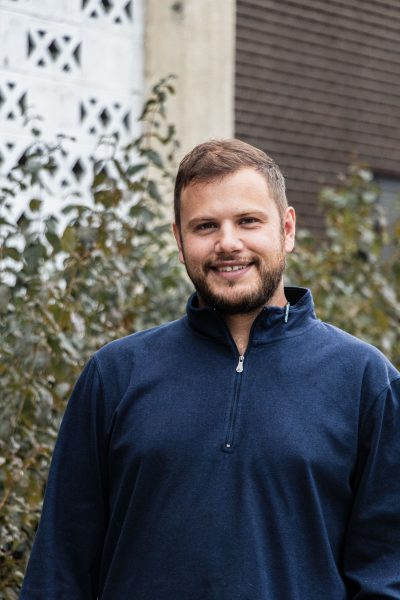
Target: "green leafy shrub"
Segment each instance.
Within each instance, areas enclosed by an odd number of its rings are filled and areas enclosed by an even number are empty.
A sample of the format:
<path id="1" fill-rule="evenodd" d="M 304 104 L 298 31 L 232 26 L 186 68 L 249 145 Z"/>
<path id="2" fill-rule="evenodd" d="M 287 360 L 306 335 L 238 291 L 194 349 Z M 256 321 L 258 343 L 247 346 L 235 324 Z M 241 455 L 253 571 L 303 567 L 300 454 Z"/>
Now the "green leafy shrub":
<path id="1" fill-rule="evenodd" d="M 165 107 L 168 95 L 174 91 L 167 78 L 155 86 L 141 116 L 142 134 L 128 146 L 105 161 L 94 161 L 90 203 L 79 202 L 79 198 L 63 208 L 62 217 L 41 215 L 42 200 L 34 197 L 16 223 L 11 214 L 12 203 L 19 193 L 43 186 L 45 172 L 54 168 L 54 156 L 60 145 L 36 144 L 29 148 L 3 184 L 0 203 L 1 217 L 0 329 L 1 335 L 0 385 L 0 540 L 0 597 L 9 600 L 16 598 L 38 520 L 49 463 L 61 415 L 72 386 L 88 357 L 100 346 L 111 340 L 176 317 L 182 312 L 188 289 L 173 246 L 169 228 L 169 212 L 163 199 L 172 188 L 171 162 L 177 145 L 174 127 L 166 122 Z"/>
<path id="2" fill-rule="evenodd" d="M 379 201 L 379 188 L 373 183 L 371 171 L 362 167 L 353 165 L 338 187 L 322 189 L 320 196 L 326 222 L 326 235 L 322 241 L 317 241 L 302 231 L 298 237 L 298 247 L 289 260 L 289 280 L 296 284 L 312 288 L 318 317 L 329 322 L 377 346 L 399 367 L 400 359 L 400 221 L 387 227 Z"/>

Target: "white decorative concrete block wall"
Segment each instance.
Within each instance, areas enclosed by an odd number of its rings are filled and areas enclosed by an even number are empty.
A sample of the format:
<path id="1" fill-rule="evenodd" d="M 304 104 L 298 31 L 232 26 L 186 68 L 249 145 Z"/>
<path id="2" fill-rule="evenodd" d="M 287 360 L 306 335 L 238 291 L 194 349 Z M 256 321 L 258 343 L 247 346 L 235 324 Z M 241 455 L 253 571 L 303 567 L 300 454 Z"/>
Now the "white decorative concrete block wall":
<path id="1" fill-rule="evenodd" d="M 60 159 L 50 182 L 51 189 L 60 197 L 59 190 L 84 189 L 88 179 L 89 159 L 102 135 L 116 135 L 122 144 L 138 134 L 137 117 L 141 109 L 143 90 L 143 29 L 142 0 L 0 0 L 0 173 L 7 172 L 31 141 L 30 127 L 25 125 L 27 116 L 31 118 L 37 115 L 42 119 L 39 126 L 46 140 L 54 140 L 57 133 L 75 137 L 78 142 L 70 146 L 68 156 Z"/>

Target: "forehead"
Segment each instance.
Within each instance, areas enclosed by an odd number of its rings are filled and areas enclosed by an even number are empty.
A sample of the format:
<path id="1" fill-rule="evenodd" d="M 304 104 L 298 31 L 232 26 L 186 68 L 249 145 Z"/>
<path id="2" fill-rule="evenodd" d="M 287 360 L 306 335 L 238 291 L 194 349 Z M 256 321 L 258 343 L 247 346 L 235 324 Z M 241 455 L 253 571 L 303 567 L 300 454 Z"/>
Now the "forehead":
<path id="1" fill-rule="evenodd" d="M 197 182 L 190 184 L 181 192 L 181 219 L 193 218 L 195 213 L 212 211 L 222 215 L 237 211 L 265 210 L 269 212 L 277 210 L 265 176 L 252 168 L 244 168 L 211 182 Z"/>

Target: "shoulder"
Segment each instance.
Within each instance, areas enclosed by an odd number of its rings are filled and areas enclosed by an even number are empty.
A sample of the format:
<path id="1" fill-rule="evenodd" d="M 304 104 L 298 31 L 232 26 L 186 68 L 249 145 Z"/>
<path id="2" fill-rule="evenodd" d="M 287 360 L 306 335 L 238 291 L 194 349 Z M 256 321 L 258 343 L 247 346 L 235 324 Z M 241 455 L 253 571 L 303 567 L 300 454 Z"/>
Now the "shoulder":
<path id="1" fill-rule="evenodd" d="M 159 367 L 159 358 L 162 353 L 170 352 L 173 347 L 177 347 L 188 329 L 184 324 L 184 318 L 123 337 L 110 342 L 94 353 L 86 365 L 76 385 L 77 392 L 82 392 L 87 396 L 103 397 L 107 406 L 116 406 L 133 381 L 137 381 L 141 372 L 145 371 L 150 374 L 156 372 Z"/>
<path id="2" fill-rule="evenodd" d="M 145 330 L 137 332 L 110 342 L 104 346 L 95 353 L 94 358 L 98 366 L 101 371 L 110 367 L 119 369 L 122 367 L 128 368 L 135 359 L 139 357 L 142 359 L 149 353 L 153 354 L 160 348 L 168 346 L 181 339 L 187 329 L 184 325 L 184 318 Z"/>
<path id="3" fill-rule="evenodd" d="M 362 375 L 362 379 L 365 386 L 372 390 L 374 394 L 378 394 L 400 377 L 400 373 L 382 352 L 377 347 L 350 334 L 330 324 L 321 321 L 318 327 L 321 338 L 321 342 L 327 347 L 331 349 L 331 352 L 339 362 L 347 366 L 349 375 L 355 377 L 359 374 Z"/>

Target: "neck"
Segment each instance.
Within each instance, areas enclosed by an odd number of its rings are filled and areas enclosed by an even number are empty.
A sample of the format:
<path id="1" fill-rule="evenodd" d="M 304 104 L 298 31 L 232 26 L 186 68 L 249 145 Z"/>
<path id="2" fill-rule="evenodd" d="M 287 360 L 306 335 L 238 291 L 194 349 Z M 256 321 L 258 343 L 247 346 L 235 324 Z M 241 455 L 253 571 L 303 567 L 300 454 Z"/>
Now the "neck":
<path id="1" fill-rule="evenodd" d="M 247 314 L 242 314 L 224 315 L 224 319 L 229 330 L 236 345 L 240 355 L 244 355 L 248 345 L 251 328 L 256 318 L 263 308 Z M 283 287 L 279 289 L 268 302 L 265 306 L 274 306 L 283 307 L 288 303 L 284 293 Z"/>
<path id="2" fill-rule="evenodd" d="M 224 320 L 231 334 L 240 355 L 244 355 L 248 345 L 251 328 L 253 323 L 260 311 L 259 309 L 257 312 L 241 315 L 242 314 L 228 315 L 224 315 Z"/>

